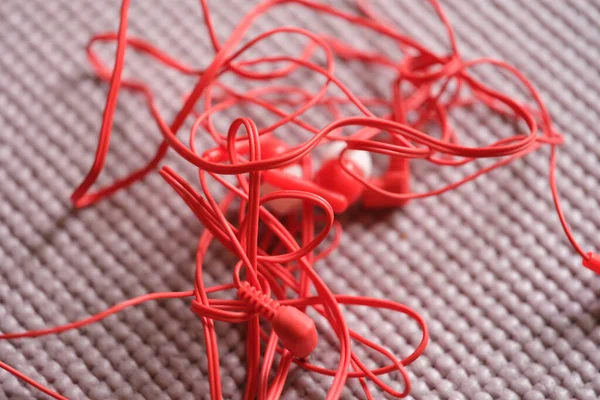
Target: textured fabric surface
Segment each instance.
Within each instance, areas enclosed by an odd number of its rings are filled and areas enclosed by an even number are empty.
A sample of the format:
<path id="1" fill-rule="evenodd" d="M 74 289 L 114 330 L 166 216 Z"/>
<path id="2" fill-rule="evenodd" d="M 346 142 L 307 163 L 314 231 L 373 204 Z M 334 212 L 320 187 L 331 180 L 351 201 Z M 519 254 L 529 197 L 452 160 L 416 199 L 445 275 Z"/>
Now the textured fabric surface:
<path id="1" fill-rule="evenodd" d="M 407 208 L 387 213 L 352 210 L 342 218 L 345 233 L 339 250 L 316 267 L 334 291 L 393 298 L 424 314 L 431 332 L 431 342 L 424 356 L 410 367 L 414 399 L 596 399 L 600 397 L 600 279 L 580 266 L 581 261 L 567 244 L 552 205 L 547 180 L 547 151 L 543 150 L 443 196 L 412 202 Z M 0 331 L 11 332 L 60 324 L 92 314 L 127 298 L 149 292 L 191 289 L 196 240 L 202 229 L 187 207 L 156 174 L 94 207 L 73 212 L 67 199 L 92 162 L 107 87 L 93 78 L 83 49 L 92 33 L 117 29 L 119 2 L 83 0 L 1 0 L 0 15 Z M 565 211 L 585 249 L 600 250 L 600 115 L 598 110 L 600 87 L 600 3 L 593 0 L 555 1 L 490 1 L 449 0 L 442 2 L 456 30 L 465 59 L 484 55 L 502 58 L 522 69 L 541 91 L 566 142 L 559 152 L 558 175 Z M 148 303 L 86 328 L 47 338 L 0 342 L 0 359 L 72 399 L 208 399 L 207 369 L 200 323 L 183 299 Z M 160 1 L 133 1 L 130 31 L 194 65 L 205 66 L 212 54 L 196 0 Z M 125 92 L 120 96 L 112 145 L 101 184 L 123 175 L 150 158 L 160 137 L 140 97 Z M 357 308 L 345 310 L 350 326 L 399 354 L 407 354 L 420 337 L 416 326 L 405 317 Z M 262 18 L 250 35 L 271 26 L 294 23 L 334 35 L 360 46 L 394 52 L 394 46 L 331 18 L 321 18 L 297 6 L 284 6 Z M 375 3 L 402 29 L 438 50 L 445 49 L 444 30 L 425 1 L 382 0 Z M 193 82 L 128 52 L 126 74 L 133 71 L 156 88 L 160 106 L 170 119 Z M 218 323 L 225 399 L 239 399 L 244 382 L 243 333 L 236 327 Z M 483 110 L 455 114 L 456 123 L 468 143 L 483 143 L 510 133 L 513 127 Z M 356 92 L 389 94 L 388 77 L 357 64 L 337 64 L 338 76 Z M 284 393 L 284 399 L 323 399 L 330 380 L 294 368 Z M 211 1 L 216 26 L 223 39 L 254 2 L 239 0 Z M 454 180 L 466 172 L 414 164 L 414 190 L 426 190 Z M 205 261 L 209 284 L 229 280 L 233 260 L 223 249 L 214 245 Z M 0 370 L 0 398 L 17 399 L 45 398 L 41 394 Z M 332 367 L 337 362 L 334 335 L 321 333 L 322 350 L 313 355 L 313 361 Z M 483 68 L 479 76 L 510 92 L 519 92 L 514 83 L 494 70 Z M 264 53 L 288 51 L 295 38 L 276 37 L 255 51 Z M 358 382 L 349 382 L 343 398 L 362 398 Z M 190 171 L 172 154 L 165 161 L 179 171 Z M 327 116 L 310 113 L 315 124 L 324 124 Z M 100 51 L 110 60 L 113 48 L 106 46 Z M 227 127 L 235 112 L 219 120 Z M 319 81 L 305 78 L 305 84 L 315 88 Z M 386 362 L 373 356 L 367 364 Z M 262 115 L 253 115 L 260 126 Z"/>

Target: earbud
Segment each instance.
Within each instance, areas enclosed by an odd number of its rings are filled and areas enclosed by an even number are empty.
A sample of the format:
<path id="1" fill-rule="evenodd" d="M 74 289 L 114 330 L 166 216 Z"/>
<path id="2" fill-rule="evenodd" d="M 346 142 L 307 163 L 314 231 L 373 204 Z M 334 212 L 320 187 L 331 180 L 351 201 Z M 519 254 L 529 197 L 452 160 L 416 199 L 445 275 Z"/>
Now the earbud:
<path id="1" fill-rule="evenodd" d="M 265 204 L 268 209 L 278 215 L 286 215 L 301 208 L 303 200 L 290 198 L 282 198 L 278 199 L 272 200 Z M 272 175 L 266 174 L 266 177 L 263 173 L 263 182 L 260 191 L 261 196 L 283 189 L 282 187 L 277 185 L 275 182 L 280 181 L 280 179 L 273 179 Z M 278 171 L 285 175 L 283 178 L 289 177 L 302 178 L 302 169 L 300 165 L 296 164 L 282 168 Z"/>
<path id="2" fill-rule="evenodd" d="M 287 144 L 280 140 L 273 138 L 272 135 L 264 139 L 261 138 L 261 159 L 269 159 L 284 153 L 288 148 Z M 265 204 L 268 209 L 278 215 L 285 215 L 300 208 L 303 202 L 298 199 L 288 199 L 284 198 L 273 200 Z M 277 180 L 269 180 L 268 175 L 263 177 L 263 182 L 260 191 L 261 196 L 283 189 L 283 188 L 276 183 Z M 297 163 L 277 170 L 285 176 L 300 178 L 302 177 L 302 168 Z"/>
<path id="3" fill-rule="evenodd" d="M 325 161 L 315 177 L 316 184 L 329 190 L 342 195 L 346 198 L 348 204 L 352 204 L 358 200 L 362 194 L 364 189 L 363 185 L 347 172 L 343 169 L 342 162 L 347 169 L 366 179 L 370 177 L 373 168 L 371 156 L 368 152 L 355 150 L 350 150 L 345 153 L 343 158 L 340 163 L 339 156 L 346 144 L 342 142 L 336 142 L 331 144 L 326 155 Z"/>
<path id="4" fill-rule="evenodd" d="M 262 176 L 265 183 L 268 183 L 280 190 L 293 190 L 309 192 L 318 195 L 327 201 L 331 206 L 335 213 L 340 213 L 346 210 L 348 206 L 348 200 L 343 195 L 316 184 L 315 182 L 288 174 L 279 169 L 269 170 L 263 171 Z M 270 206 L 267 202 L 266 207 Z"/>
<path id="5" fill-rule="evenodd" d="M 280 169 L 273 174 L 269 174 L 263 175 L 263 181 L 260 192 L 261 196 L 286 188 L 276 183 L 287 180 L 287 177 L 302 178 L 302 169 L 297 163 Z M 272 134 L 268 133 L 260 137 L 261 159 L 267 159 L 272 158 L 285 152 L 288 148 L 285 142 L 274 138 Z M 277 215 L 285 215 L 299 209 L 303 203 L 300 199 L 280 199 L 272 200 L 264 205 Z M 222 162 L 228 159 L 228 154 L 225 148 L 219 147 L 206 151 L 203 155 L 204 158 L 213 162 Z M 236 152 L 241 155 L 247 155 L 249 152 L 249 143 L 247 140 L 235 142 Z M 271 175 L 277 175 L 274 179 Z"/>
<path id="6" fill-rule="evenodd" d="M 325 162 L 315 176 L 314 182 L 302 178 L 300 166 L 294 165 L 278 170 L 268 170 L 263 172 L 264 183 L 261 189 L 262 195 L 278 190 L 297 190 L 310 192 L 322 197 L 330 203 L 334 212 L 340 213 L 346 210 L 349 205 L 357 201 L 363 192 L 363 185 L 343 169 L 339 159 L 339 155 L 346 145 L 340 141 L 329 145 Z M 342 161 L 347 168 L 367 179 L 372 172 L 372 162 L 370 154 L 363 151 L 351 150 L 346 152 Z M 282 199 L 270 202 L 266 205 L 279 215 L 284 215 L 300 208 L 302 201 L 291 199 Z"/>
<path id="7" fill-rule="evenodd" d="M 390 166 L 386 172 L 382 177 L 376 178 L 371 181 L 372 184 L 385 190 L 395 193 L 406 194 L 410 193 L 410 167 L 408 159 L 398 158 L 393 158 L 390 162 Z M 373 190 L 367 189 L 364 194 L 362 202 L 365 208 L 385 208 L 403 206 L 408 203 L 409 199 L 397 199 L 391 198 Z"/>
<path id="8" fill-rule="evenodd" d="M 343 193 L 340 193 L 333 188 L 302 178 L 302 170 L 299 164 L 295 164 L 279 169 L 265 170 L 262 175 L 263 183 L 261 186 L 261 196 L 277 190 L 296 190 L 310 192 L 320 196 L 329 202 L 335 213 L 344 212 L 350 203 Z M 302 201 L 298 199 L 290 199 L 273 200 L 265 204 L 270 210 L 279 215 L 285 215 L 300 209 L 302 205 Z M 283 142 L 273 139 L 269 143 L 268 150 L 272 156 L 280 154 L 287 150 L 287 146 Z M 373 167 L 365 160 L 361 161 L 369 171 Z M 357 182 L 346 173 L 341 171 L 347 176 L 356 184 Z"/>

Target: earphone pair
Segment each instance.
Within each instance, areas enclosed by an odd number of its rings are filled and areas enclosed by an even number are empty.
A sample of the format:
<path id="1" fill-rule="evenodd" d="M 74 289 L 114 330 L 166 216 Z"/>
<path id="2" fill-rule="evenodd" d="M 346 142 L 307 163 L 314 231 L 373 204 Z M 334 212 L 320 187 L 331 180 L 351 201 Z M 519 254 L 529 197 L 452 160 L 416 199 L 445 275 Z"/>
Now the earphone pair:
<path id="1" fill-rule="evenodd" d="M 404 205 L 408 201 L 391 198 L 367 187 L 351 174 L 358 176 L 375 186 L 396 193 L 410 193 L 410 174 L 408 159 L 394 159 L 385 173 L 379 177 L 373 177 L 373 161 L 370 152 L 349 149 L 341 156 L 347 145 L 343 142 L 338 141 L 325 144 L 326 150 L 321 167 L 316 172 L 313 179 L 306 179 L 303 175 L 301 166 L 297 163 L 280 168 L 262 171 L 261 196 L 280 190 L 300 190 L 317 194 L 329 202 L 336 213 L 341 213 L 361 199 L 365 208 L 384 208 Z M 269 135 L 265 135 L 260 139 L 261 159 L 267 159 L 280 155 L 289 150 L 286 143 Z M 284 198 L 271 201 L 267 206 L 274 213 L 281 216 L 290 214 L 300 209 L 302 201 L 298 199 Z M 204 153 L 204 157 L 214 162 L 225 161 L 228 156 L 223 148 L 214 148 Z M 249 150 L 248 141 L 238 141 L 236 147 L 236 152 L 240 155 L 247 154 Z"/>

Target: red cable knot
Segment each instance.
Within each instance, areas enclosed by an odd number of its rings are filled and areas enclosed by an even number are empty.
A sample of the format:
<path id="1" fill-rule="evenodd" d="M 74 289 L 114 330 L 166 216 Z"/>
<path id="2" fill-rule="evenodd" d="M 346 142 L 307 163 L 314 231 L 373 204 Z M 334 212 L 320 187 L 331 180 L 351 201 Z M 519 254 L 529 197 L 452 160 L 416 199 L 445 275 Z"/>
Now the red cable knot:
<path id="1" fill-rule="evenodd" d="M 247 303 L 251 310 L 271 322 L 274 331 L 277 335 L 286 349 L 295 357 L 300 358 L 304 358 L 311 354 L 315 348 L 318 340 L 318 335 L 314 321 L 308 315 L 296 308 L 290 306 L 282 305 L 274 299 L 269 297 L 247 282 L 243 282 L 238 291 L 238 295 L 239 299 Z"/>
<path id="2" fill-rule="evenodd" d="M 583 258 L 583 265 L 589 269 L 600 275 L 600 255 L 590 252 L 587 254 L 588 258 Z"/>

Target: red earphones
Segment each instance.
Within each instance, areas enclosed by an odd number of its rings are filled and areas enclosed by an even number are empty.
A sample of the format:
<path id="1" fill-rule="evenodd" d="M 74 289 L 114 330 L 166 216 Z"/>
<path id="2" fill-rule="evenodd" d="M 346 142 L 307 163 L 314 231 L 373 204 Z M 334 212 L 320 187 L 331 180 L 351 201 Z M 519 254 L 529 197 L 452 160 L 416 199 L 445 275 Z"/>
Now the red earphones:
<path id="1" fill-rule="evenodd" d="M 319 195 L 329 202 L 336 213 L 340 213 L 346 210 L 348 206 L 356 202 L 363 192 L 364 186 L 357 180 L 345 171 L 341 165 L 338 157 L 345 144 L 340 142 L 336 142 L 329 145 L 329 151 L 321 168 L 316 174 L 313 182 L 302 177 L 300 165 L 292 165 L 279 170 L 275 169 L 263 171 L 263 188 L 261 194 L 269 193 L 275 190 L 300 190 L 309 192 Z M 372 170 L 372 161 L 369 153 L 362 151 L 350 150 L 342 161 L 348 169 L 364 178 L 369 178 Z M 302 201 L 294 199 L 280 199 L 269 207 L 278 214 L 284 215 L 300 208 Z M 279 144 L 273 143 L 269 145 L 283 148 Z"/>
<path id="2" fill-rule="evenodd" d="M 280 399 L 292 362 L 306 370 L 333 377 L 329 384 L 327 400 L 339 399 L 347 379 L 358 379 L 367 399 L 373 399 L 367 379 L 391 396 L 406 397 L 410 391 L 410 380 L 405 368 L 422 354 L 429 338 L 425 322 L 414 310 L 390 300 L 335 294 L 320 277 L 314 263 L 328 255 L 338 244 L 343 227 L 334 217 L 361 199 L 366 208 L 399 207 L 411 199 L 442 194 L 544 146 L 550 146 L 549 182 L 557 213 L 569 241 L 582 257 L 584 266 L 600 275 L 600 255 L 585 252 L 575 240 L 561 208 L 556 183 L 556 149 L 563 137 L 554 129 L 549 112 L 532 84 L 512 65 L 488 57 L 465 61 L 461 56 L 452 27 L 437 0 L 429 0 L 448 32 L 449 51 L 438 55 L 370 10 L 368 1 L 358 0 L 359 14 L 352 14 L 315 0 L 263 0 L 248 13 L 222 44 L 215 33 L 207 0 L 200 0 L 203 17 L 215 55 L 205 68 L 187 66 L 144 40 L 127 34 L 129 0 L 122 0 L 119 31 L 96 35 L 86 49 L 97 76 L 110 83 L 95 159 L 90 171 L 72 197 L 74 207 L 86 207 L 139 180 L 158 167 L 169 148 L 196 167 L 202 192 L 164 165 L 159 173 L 205 227 L 197 247 L 193 290 L 147 294 L 119 304 L 83 320 L 51 328 L 12 334 L 0 334 L 0 340 L 42 336 L 77 328 L 96 322 L 125 308 L 151 300 L 193 297 L 191 310 L 201 318 L 206 348 L 211 399 L 223 399 L 215 321 L 246 324 L 246 385 L 244 399 Z M 110 185 L 89 193 L 106 161 L 119 90 L 126 88 L 143 95 L 164 139 L 151 162 Z M 352 45 L 299 27 L 280 26 L 249 38 L 248 33 L 258 17 L 283 3 L 293 3 L 350 23 L 397 42 L 395 54 L 359 50 Z M 354 305 L 388 309 L 408 315 L 424 332 L 414 351 L 402 359 L 353 330 L 346 321 L 341 305 Z M 132 49 L 198 81 L 169 125 L 155 103 L 152 89 L 142 81 L 125 78 L 125 49 Z M 452 111 L 480 103 L 511 121 L 526 123 L 528 131 L 476 147 L 464 146 L 451 118 Z M 392 97 L 369 97 L 350 91 L 333 72 L 338 60 L 358 60 L 375 68 L 386 69 L 396 77 L 390 82 Z M 440 166 L 458 167 L 482 158 L 497 160 L 452 184 L 423 193 L 411 193 L 409 160 L 415 158 Z M 309 309 L 323 317 L 338 341 L 339 357 L 335 370 L 300 359 L 309 355 L 318 343 L 315 323 L 305 312 Z M 238 259 L 232 279 L 207 288 L 203 273 L 205 255 L 213 239 L 219 242 Z M 492 88 L 470 72 L 476 65 L 489 65 L 513 76 L 527 89 L 532 101 L 522 102 Z M 299 55 L 243 57 L 249 49 L 273 35 L 302 35 L 309 42 Z M 279 118 L 272 124 L 259 127 L 249 118 L 236 118 L 231 124 L 226 138 L 215 129 L 216 114 L 241 104 L 257 107 Z M 300 68 L 324 78 L 318 91 L 308 91 L 300 85 L 273 82 Z M 292 124 L 313 137 L 291 149 L 272 135 Z M 388 365 L 370 370 L 354 352 L 354 346 L 365 346 L 389 359 Z M 117 42 L 114 67 L 104 64 L 91 46 L 96 42 Z M 57 399 L 65 398 L 0 361 L 0 367 Z M 391 157 L 388 170 L 381 177 L 373 177 L 371 153 Z M 329 149 L 321 168 L 313 175 L 311 151 L 320 144 Z M 380 379 L 379 375 L 398 370 L 405 383 L 402 392 Z M 196 151 L 196 134 L 211 136 L 218 147 L 201 154 Z M 313 108 L 332 117 L 325 126 L 311 124 L 303 115 Z M 191 115 L 195 115 L 187 147 L 177 135 Z M 210 174 L 226 191 L 217 201 L 207 179 Z M 261 80 L 269 85 L 233 85 L 223 74 L 248 83 Z M 238 298 L 225 299 L 208 295 L 236 289 Z M 282 218 L 305 203 L 312 207 L 304 207 L 302 218 Z M 441 136 L 431 135 L 426 128 L 433 123 L 441 129 Z M 336 237 L 325 251 L 321 245 L 333 230 Z M 344 118 L 344 106 L 353 106 L 357 114 Z M 316 50 L 325 55 L 325 63 L 311 59 Z M 390 136 L 389 144 L 375 139 L 380 132 Z M 345 128 L 356 128 L 355 134 L 337 135 Z M 259 317 L 270 321 L 272 330 L 260 324 Z M 235 140 L 242 126 L 248 137 Z M 372 107 L 385 107 L 385 113 L 375 113 Z M 408 121 L 409 112 L 415 114 L 415 121 Z M 227 161 L 235 152 L 240 159 Z M 202 112 L 195 111 L 203 100 Z M 237 177 L 236 184 L 225 177 Z"/>
<path id="3" fill-rule="evenodd" d="M 346 145 L 342 142 L 335 142 L 330 144 L 323 163 L 315 175 L 313 182 L 302 178 L 299 165 L 293 165 L 280 170 L 269 170 L 263 172 L 264 185 L 268 190 L 261 190 L 261 194 L 269 193 L 277 189 L 284 190 L 303 190 L 312 192 L 324 198 L 329 202 L 336 213 L 340 213 L 344 211 L 362 197 L 363 205 L 367 208 L 381 208 L 405 205 L 409 200 L 391 198 L 378 192 L 365 187 L 361 182 L 351 175 L 348 171 L 368 181 L 373 185 L 395 193 L 406 194 L 410 193 L 410 172 L 408 159 L 398 158 L 391 159 L 390 167 L 382 177 L 371 178 L 373 167 L 371 155 L 367 151 L 353 150 L 346 151 L 342 160 L 338 159 L 340 154 Z M 300 208 L 301 201 L 294 199 L 282 199 L 270 206 L 277 214 L 284 215 Z M 284 151 L 285 145 L 276 141 L 264 147 L 268 148 L 276 146 Z"/>
<path id="4" fill-rule="evenodd" d="M 362 183 L 345 170 L 348 170 L 382 189 L 396 193 L 410 193 L 410 175 L 408 159 L 393 158 L 387 172 L 381 177 L 371 179 L 373 167 L 371 155 L 367 151 L 353 150 L 348 150 L 340 162 L 339 157 L 346 144 L 342 142 L 334 142 L 327 145 L 329 147 L 322 165 L 315 175 L 314 182 L 303 178 L 300 165 L 294 164 L 278 169 L 263 170 L 263 182 L 261 186 L 261 196 L 279 190 L 300 190 L 309 192 L 319 195 L 329 202 L 336 213 L 341 213 L 362 196 L 365 207 L 370 208 L 380 208 L 404 205 L 409 200 L 391 198 L 365 187 Z M 288 150 L 288 146 L 284 142 L 274 138 L 270 135 L 263 135 L 260 141 L 261 159 L 269 159 L 282 154 Z M 278 215 L 286 215 L 301 208 L 302 201 L 298 199 L 283 198 L 274 200 L 268 203 L 267 207 Z M 221 147 L 212 149 L 204 153 L 204 157 L 214 162 L 225 161 L 228 157 L 226 149 Z M 235 143 L 236 152 L 240 155 L 247 155 L 249 151 L 248 141 L 243 140 Z"/>

